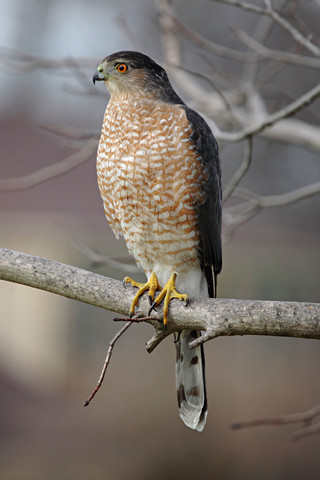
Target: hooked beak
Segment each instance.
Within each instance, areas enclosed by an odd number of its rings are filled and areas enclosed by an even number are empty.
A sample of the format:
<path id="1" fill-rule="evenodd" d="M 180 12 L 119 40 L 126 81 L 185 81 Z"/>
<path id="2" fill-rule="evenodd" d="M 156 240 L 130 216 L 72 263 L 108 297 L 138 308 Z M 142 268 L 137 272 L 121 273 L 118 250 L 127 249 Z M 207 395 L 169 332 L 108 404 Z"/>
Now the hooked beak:
<path id="1" fill-rule="evenodd" d="M 95 73 L 92 79 L 94 84 L 95 84 L 96 81 L 104 81 L 105 79 L 105 75 L 101 73 L 97 72 L 98 73 Z"/>

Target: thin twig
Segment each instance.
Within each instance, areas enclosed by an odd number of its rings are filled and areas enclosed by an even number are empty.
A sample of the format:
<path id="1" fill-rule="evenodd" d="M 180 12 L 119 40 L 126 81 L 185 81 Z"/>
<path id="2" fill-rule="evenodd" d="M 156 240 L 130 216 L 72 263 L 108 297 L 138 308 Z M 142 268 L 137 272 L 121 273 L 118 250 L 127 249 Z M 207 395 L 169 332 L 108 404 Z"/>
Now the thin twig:
<path id="1" fill-rule="evenodd" d="M 120 15 L 114 18 L 119 27 L 123 32 L 126 36 L 129 43 L 133 48 L 132 49 L 140 51 L 143 51 L 143 45 L 141 45 L 141 43 L 138 39 L 136 34 L 135 34 L 131 28 L 131 26 L 128 22 L 123 15 Z"/>
<path id="2" fill-rule="evenodd" d="M 252 136 L 248 136 L 246 140 L 244 156 L 243 160 L 240 166 L 229 183 L 225 188 L 223 194 L 223 203 L 231 196 L 234 190 L 248 170 L 251 164 L 252 158 Z"/>
<path id="3" fill-rule="evenodd" d="M 318 58 L 314 58 L 296 54 L 289 52 L 285 52 L 268 48 L 263 45 L 248 35 L 243 31 L 239 29 L 236 29 L 235 32 L 237 36 L 244 44 L 252 49 L 260 58 L 260 59 L 265 58 L 287 63 L 299 65 L 311 68 L 320 68 L 320 61 Z"/>
<path id="4" fill-rule="evenodd" d="M 282 206 L 291 204 L 305 199 L 320 194 L 320 182 L 316 182 L 286 193 L 278 195 L 261 196 L 244 188 L 236 187 L 233 192 L 234 197 L 244 198 L 248 201 L 225 208 L 223 212 L 224 236 L 224 242 L 229 241 L 240 226 L 254 217 L 263 208 Z"/>
<path id="5" fill-rule="evenodd" d="M 27 72 L 40 69 L 51 70 L 65 70 L 64 73 L 70 75 L 70 61 L 72 64 L 72 59 L 69 57 L 65 57 L 54 59 L 49 59 L 47 58 L 29 54 L 28 53 L 11 48 L 0 46 L 0 62 L 7 67 L 9 71 L 14 71 L 15 74 L 23 74 Z M 77 58 L 77 61 L 83 68 L 92 69 L 96 66 L 98 60 L 91 58 Z M 18 63 L 19 68 L 16 67 Z"/>
<path id="6" fill-rule="evenodd" d="M 85 93 L 90 95 L 94 94 L 95 90 L 92 87 L 92 82 L 91 78 L 89 79 L 87 74 L 85 73 L 83 68 L 79 61 L 75 58 L 71 56 L 69 63 L 71 68 L 76 71 L 75 73 L 75 77 L 78 82 L 81 86 L 81 94 Z"/>
<path id="7" fill-rule="evenodd" d="M 281 206 L 288 205 L 307 198 L 312 196 L 320 194 L 320 181 L 299 188 L 283 194 L 263 196 L 260 196 L 254 193 L 247 190 L 241 189 L 238 187 L 236 191 L 236 195 L 241 195 L 245 192 L 246 196 L 250 192 L 250 200 L 243 204 L 229 207 L 229 211 L 235 212 L 239 210 L 240 212 L 244 207 L 259 208 L 259 209 L 263 208 Z"/>
<path id="8" fill-rule="evenodd" d="M 320 414 L 320 405 L 318 405 L 305 412 L 296 414 L 285 415 L 277 417 L 273 417 L 261 418 L 240 422 L 236 422 L 231 425 L 232 430 L 237 430 L 247 428 L 261 426 L 275 426 L 299 423 L 303 423 L 305 425 L 303 427 L 293 434 L 292 434 L 290 438 L 292 441 L 296 441 L 306 437 L 312 435 L 316 434 L 320 432 L 320 423 L 310 425 L 313 420 Z"/>
<path id="9" fill-rule="evenodd" d="M 180 66 L 179 69 L 198 78 L 205 80 L 217 94 L 220 98 L 226 110 L 227 111 L 232 115 L 235 121 L 239 124 L 241 124 L 240 123 L 235 113 L 231 104 L 220 88 L 216 85 L 212 79 L 205 75 L 199 73 L 188 69 L 184 67 Z"/>
<path id="10" fill-rule="evenodd" d="M 257 62 L 257 55 L 254 53 L 249 54 L 218 44 L 203 37 L 182 23 L 175 17 L 173 17 L 175 28 L 187 38 L 200 47 L 208 51 L 217 55 L 229 58 L 241 62 Z"/>
<path id="11" fill-rule="evenodd" d="M 23 177 L 17 178 L 0 180 L 0 192 L 23 190 L 33 187 L 36 185 L 63 174 L 85 162 L 93 155 L 97 147 L 97 139 L 92 139 L 78 151 L 69 156 L 63 160 L 43 168 L 39 169 L 34 172 Z"/>
<path id="12" fill-rule="evenodd" d="M 274 26 L 274 22 L 268 17 L 261 15 L 259 15 L 252 32 L 252 37 L 264 44 L 265 44 L 271 33 Z M 241 81 L 250 85 L 254 85 L 260 68 L 259 58 L 257 58 L 257 62 L 244 63 L 242 67 L 242 72 Z M 247 48 L 247 52 L 248 54 L 252 53 L 251 49 Z M 276 62 L 271 61 L 266 63 L 276 64 Z M 286 0 L 279 0 L 279 3 L 281 4 Z M 280 65 L 283 67 L 283 64 Z"/>
<path id="13" fill-rule="evenodd" d="M 270 49 L 257 42 L 243 32 L 238 30 L 236 31 L 238 36 L 245 45 L 250 47 L 254 52 L 250 53 L 237 50 L 218 44 L 207 39 L 181 23 L 178 19 L 174 17 L 176 29 L 195 44 L 204 49 L 217 55 L 233 59 L 234 60 L 247 63 L 261 61 L 266 58 L 273 60 L 305 66 L 312 68 L 320 68 L 320 60 L 317 58 L 313 58 Z"/>
<path id="14" fill-rule="evenodd" d="M 266 7 L 266 14 L 268 15 L 285 30 L 293 37 L 296 42 L 297 42 L 314 55 L 318 57 L 320 56 L 320 49 L 298 30 L 294 27 L 277 12 L 273 8 L 271 0 L 264 0 Z"/>
<path id="15" fill-rule="evenodd" d="M 165 58 L 167 63 L 176 66 L 176 67 L 181 65 L 181 47 L 180 42 L 177 35 L 177 31 L 174 24 L 173 11 L 170 0 L 157 0 L 157 2 L 160 14 L 159 19 L 159 24 L 161 32 L 161 37 L 163 48 Z"/>
<path id="16" fill-rule="evenodd" d="M 103 382 L 106 372 L 107 369 L 110 362 L 113 351 L 113 349 L 117 341 L 133 323 L 132 321 L 128 321 L 115 336 L 110 342 L 109 345 L 106 358 L 100 375 L 99 379 L 95 388 L 88 399 L 85 401 L 84 406 L 88 406 L 89 405 L 91 401 L 99 390 Z"/>
<path id="17" fill-rule="evenodd" d="M 92 139 L 96 138 L 98 142 L 100 134 L 99 132 L 89 131 L 82 128 L 76 127 L 69 125 L 61 123 L 48 122 L 40 125 L 39 124 L 39 128 L 45 131 L 52 133 L 56 135 L 73 139 L 77 139 L 82 140 Z"/>
<path id="18" fill-rule="evenodd" d="M 91 249 L 87 246 L 76 240 L 73 240 L 73 242 L 88 258 L 93 266 L 96 267 L 107 266 L 123 272 L 130 273 L 141 273 L 141 270 L 134 264 L 123 263 L 127 259 L 120 260 L 98 254 Z"/>
<path id="19" fill-rule="evenodd" d="M 316 434 L 320 433 L 320 422 L 316 424 L 309 427 L 305 427 L 299 430 L 291 435 L 290 440 L 294 442 L 302 439 L 308 436 L 316 435 Z"/>
<path id="20" fill-rule="evenodd" d="M 259 14 L 266 14 L 266 10 L 262 8 L 249 3 L 244 1 L 243 2 L 235 0 L 213 0 L 214 2 L 219 3 L 227 4 L 233 6 L 242 8 L 244 10 Z"/>
<path id="21" fill-rule="evenodd" d="M 270 0 L 264 0 L 266 8 L 259 7 L 244 1 L 232 0 L 214 0 L 215 2 L 220 3 L 227 4 L 235 7 L 239 7 L 244 10 L 252 12 L 260 15 L 264 15 L 268 16 L 277 23 L 285 30 L 299 43 L 313 54 L 316 56 L 320 56 L 320 49 L 298 30 L 294 27 L 276 11 L 274 9 Z"/>
<path id="22" fill-rule="evenodd" d="M 281 120 L 286 118 L 295 114 L 317 99 L 320 95 L 320 83 L 313 88 L 288 105 L 274 113 L 266 116 L 239 132 L 232 133 L 220 131 L 217 136 L 222 140 L 229 143 L 236 143 L 252 135 L 258 134 L 268 127 L 272 126 Z"/>

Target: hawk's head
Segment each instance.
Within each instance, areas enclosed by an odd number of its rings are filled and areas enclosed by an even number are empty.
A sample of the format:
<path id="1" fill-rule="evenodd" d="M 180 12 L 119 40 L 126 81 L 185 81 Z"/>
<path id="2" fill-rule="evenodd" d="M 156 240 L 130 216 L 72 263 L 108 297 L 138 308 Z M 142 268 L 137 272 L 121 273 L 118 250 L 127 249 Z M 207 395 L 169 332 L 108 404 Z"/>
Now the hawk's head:
<path id="1" fill-rule="evenodd" d="M 183 103 L 174 91 L 170 83 L 165 70 L 149 57 L 141 53 L 132 51 L 121 51 L 110 55 L 103 59 L 93 77 L 93 82 L 100 81 L 104 81 L 106 87 L 112 95 L 133 94 L 137 92 L 154 95 L 172 103 Z"/>

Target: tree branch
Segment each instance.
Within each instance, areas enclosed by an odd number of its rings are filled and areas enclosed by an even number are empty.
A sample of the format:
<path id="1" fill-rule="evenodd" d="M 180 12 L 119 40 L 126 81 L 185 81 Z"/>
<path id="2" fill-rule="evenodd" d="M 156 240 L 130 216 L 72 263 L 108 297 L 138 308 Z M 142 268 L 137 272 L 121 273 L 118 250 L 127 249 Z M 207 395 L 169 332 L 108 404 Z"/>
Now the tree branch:
<path id="1" fill-rule="evenodd" d="M 261 209 L 270 207 L 285 206 L 305 199 L 320 194 L 320 182 L 315 182 L 315 183 L 307 185 L 286 193 L 282 194 L 265 196 L 261 196 L 249 190 L 238 187 L 234 189 L 234 197 L 244 198 L 247 201 L 225 208 L 223 212 L 223 223 L 225 228 L 223 236 L 225 241 L 230 239 L 240 225 L 257 215 Z"/>
<path id="2" fill-rule="evenodd" d="M 223 204 L 231 196 L 237 186 L 248 170 L 251 164 L 252 158 L 252 138 L 250 135 L 246 140 L 244 156 L 243 160 L 240 166 L 232 178 L 229 183 L 225 188 L 223 192 Z"/>
<path id="3" fill-rule="evenodd" d="M 314 151 L 320 152 L 320 131 L 319 127 L 300 120 L 291 118 L 292 119 L 287 118 L 276 123 L 276 124 L 269 127 L 260 133 L 260 135 L 271 140 L 285 142 L 294 145 L 303 146 L 301 147 L 309 148 Z"/>
<path id="4" fill-rule="evenodd" d="M 320 415 L 320 405 L 318 405 L 305 412 L 274 417 L 260 418 L 240 422 L 236 422 L 231 425 L 231 428 L 235 430 L 251 427 L 264 426 L 277 426 L 291 424 L 301 423 L 303 424 L 301 428 L 291 435 L 291 441 L 297 441 L 306 437 L 320 433 L 320 422 L 311 425 L 312 421 L 318 416 Z"/>
<path id="5" fill-rule="evenodd" d="M 23 190 L 27 189 L 52 178 L 63 174 L 85 162 L 95 153 L 97 146 L 97 139 L 92 139 L 85 144 L 81 149 L 61 161 L 39 169 L 25 176 L 11 179 L 6 179 L 0 180 L 0 192 Z"/>
<path id="6" fill-rule="evenodd" d="M 99 379 L 95 388 L 88 399 L 85 401 L 84 406 L 88 406 L 97 393 L 101 387 L 107 370 L 108 366 L 110 362 L 113 351 L 115 345 L 118 340 L 132 324 L 133 323 L 132 321 L 128 321 L 115 336 L 110 342 L 109 345 L 106 358 L 102 369 Z"/>
<path id="7" fill-rule="evenodd" d="M 172 65 L 179 66 L 181 65 L 181 47 L 180 43 L 177 38 L 177 32 L 174 26 L 174 22 L 172 14 L 173 12 L 170 0 L 157 0 L 157 5 L 159 12 L 159 24 L 161 32 L 161 37 L 163 49 L 165 56 L 167 62 Z"/>
<path id="8" fill-rule="evenodd" d="M 116 269 L 118 271 L 125 272 L 126 274 L 131 273 L 136 273 L 140 272 L 132 257 L 118 259 L 101 255 L 95 252 L 87 246 L 76 240 L 72 241 L 76 247 L 88 258 L 92 266 L 95 267 L 107 266 L 107 267 Z M 132 263 L 129 263 L 131 259 Z"/>
<path id="9" fill-rule="evenodd" d="M 203 335 L 189 344 L 191 348 L 218 336 L 245 335 L 268 335 L 320 339 L 320 304 L 310 303 L 221 299 L 196 299 L 192 298 L 187 308 L 179 302 L 170 302 L 169 324 L 167 330 L 162 326 L 160 314 L 155 314 L 152 320 L 146 319 L 157 331 L 147 346 L 150 353 L 160 341 L 174 331 L 185 329 L 197 329 L 205 331 Z M 125 287 L 118 281 L 72 266 L 67 265 L 50 260 L 5 249 L 0 249 L 0 279 L 30 286 L 80 301 L 124 315 L 128 315 L 134 291 L 131 287 Z M 143 317 L 147 317 L 150 306 L 146 295 L 140 301 L 139 312 Z"/>
<path id="10" fill-rule="evenodd" d="M 289 52 L 281 51 L 268 48 L 263 45 L 239 29 L 238 28 L 235 32 L 238 37 L 243 43 L 243 44 L 252 49 L 259 58 L 260 61 L 263 58 L 269 59 L 275 61 L 299 65 L 311 68 L 320 68 L 320 63 L 318 58 L 309 57 Z"/>
<path id="11" fill-rule="evenodd" d="M 264 0 L 266 8 L 262 8 L 254 5 L 247 2 L 243 2 L 235 0 L 213 0 L 218 3 L 228 4 L 235 7 L 239 7 L 243 9 L 260 15 L 264 15 L 268 16 L 277 23 L 293 37 L 295 41 L 299 43 L 313 54 L 316 56 L 320 56 L 320 49 L 298 30 L 294 27 L 286 20 L 274 9 L 270 0 Z"/>
<path id="12" fill-rule="evenodd" d="M 65 70 L 66 75 L 70 76 L 70 67 L 75 68 L 74 60 L 73 57 L 65 57 L 54 59 L 50 59 L 30 54 L 13 48 L 10 48 L 0 45 L 0 62 L 9 72 L 13 72 L 16 74 L 24 74 L 28 72 L 38 70 L 40 69 L 45 71 L 49 70 Z M 95 58 L 78 58 L 77 63 L 83 67 L 81 68 L 94 69 L 97 62 Z"/>
<path id="13" fill-rule="evenodd" d="M 313 88 L 288 105 L 274 113 L 266 116 L 241 131 L 232 133 L 224 132 L 218 132 L 217 137 L 226 142 L 238 142 L 250 136 L 260 133 L 267 128 L 272 126 L 281 120 L 282 120 L 295 114 L 314 101 L 320 96 L 320 83 Z"/>
<path id="14" fill-rule="evenodd" d="M 218 44 L 203 37 L 182 23 L 175 17 L 173 17 L 176 29 L 182 34 L 196 45 L 211 53 L 241 62 L 248 63 L 260 61 L 267 59 L 304 66 L 312 68 L 320 68 L 320 62 L 318 58 L 308 57 L 292 53 L 270 49 L 257 42 L 241 31 L 236 32 L 241 41 L 247 46 L 248 46 L 254 51 L 247 53 Z"/>

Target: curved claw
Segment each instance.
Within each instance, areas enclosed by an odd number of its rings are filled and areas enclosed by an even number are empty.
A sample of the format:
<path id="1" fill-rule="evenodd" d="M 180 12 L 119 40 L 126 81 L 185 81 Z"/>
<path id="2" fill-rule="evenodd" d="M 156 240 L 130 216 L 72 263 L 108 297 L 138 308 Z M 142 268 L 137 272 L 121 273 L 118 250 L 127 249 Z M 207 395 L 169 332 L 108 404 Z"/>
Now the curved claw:
<path id="1" fill-rule="evenodd" d="M 162 290 L 159 284 L 156 276 L 153 271 L 149 279 L 146 283 L 141 283 L 137 282 L 129 277 L 125 277 L 123 281 L 123 285 L 131 284 L 133 287 L 137 287 L 138 291 L 135 295 L 132 301 L 130 309 L 130 318 L 134 317 L 136 307 L 138 303 L 140 298 L 144 292 L 148 290 L 148 297 L 150 305 L 153 305 L 153 301 L 155 294 L 156 290 Z"/>
<path id="2" fill-rule="evenodd" d="M 125 285 L 129 283 L 133 286 L 138 288 L 138 291 L 133 298 L 130 310 L 130 318 L 133 318 L 135 311 L 135 307 L 137 306 L 139 299 L 143 294 L 144 292 L 148 290 L 148 299 L 150 306 L 148 316 L 150 316 L 152 311 L 157 311 L 156 309 L 164 299 L 163 312 L 163 323 L 164 327 L 167 327 L 170 301 L 175 298 L 185 301 L 185 306 L 189 304 L 188 295 L 178 293 L 175 287 L 175 281 L 177 274 L 173 272 L 162 290 L 160 286 L 155 273 L 153 271 L 147 283 L 139 283 L 128 277 L 124 277 L 123 284 Z M 156 290 L 160 291 L 159 295 L 154 299 Z"/>
<path id="3" fill-rule="evenodd" d="M 168 320 L 169 304 L 172 299 L 176 298 L 180 300 L 184 300 L 187 305 L 188 299 L 188 295 L 184 294 L 179 294 L 176 290 L 175 285 L 175 281 L 177 274 L 173 272 L 165 286 L 157 297 L 153 303 L 149 313 L 153 310 L 155 306 L 159 306 L 162 300 L 164 299 L 163 314 L 163 322 L 164 326 L 167 326 Z"/>
<path id="4" fill-rule="evenodd" d="M 151 307 L 148 312 L 148 316 L 150 316 L 151 312 L 154 310 L 156 313 L 157 311 L 155 307 L 157 306 L 155 302 L 153 302 L 152 304 L 151 302 Z"/>

